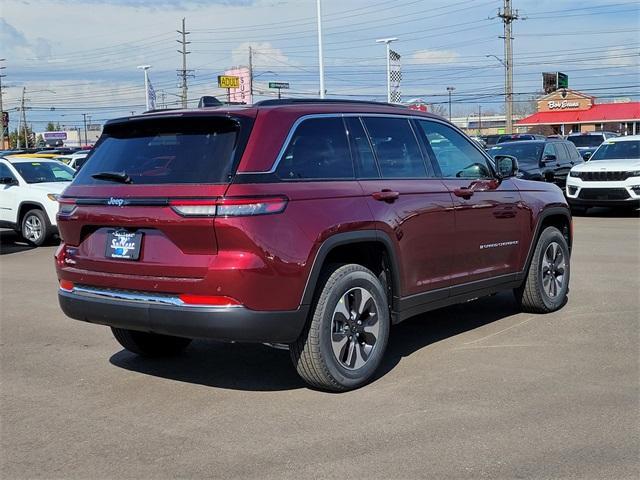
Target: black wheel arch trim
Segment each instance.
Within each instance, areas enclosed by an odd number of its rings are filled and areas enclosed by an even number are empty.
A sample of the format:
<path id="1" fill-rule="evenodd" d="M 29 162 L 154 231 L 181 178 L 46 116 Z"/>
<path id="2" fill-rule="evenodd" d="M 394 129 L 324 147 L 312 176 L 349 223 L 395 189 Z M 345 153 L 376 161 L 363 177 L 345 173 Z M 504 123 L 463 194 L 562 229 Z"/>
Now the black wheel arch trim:
<path id="1" fill-rule="evenodd" d="M 46 209 L 42 203 L 36 201 L 26 200 L 20 203 L 17 210 L 18 215 L 17 216 L 17 222 L 20 226 L 22 223 L 21 213 L 24 205 L 32 205 L 38 207 L 44 214 L 47 220 L 51 225 L 51 219 L 49 219 Z M 25 213 L 32 209 L 32 208 L 25 211 Z"/>
<path id="2" fill-rule="evenodd" d="M 562 215 L 566 218 L 569 225 L 569 238 L 568 245 L 570 253 L 573 241 L 571 229 L 572 218 L 568 204 L 567 206 L 559 206 L 549 207 L 544 209 L 539 213 L 535 229 L 532 236 L 523 270 L 518 275 L 520 279 L 524 281 L 531 263 L 537 242 L 542 232 L 542 227 L 544 220 L 552 216 Z"/>
<path id="3" fill-rule="evenodd" d="M 319 278 L 325 261 L 329 254 L 334 248 L 345 245 L 367 242 L 374 242 L 381 243 L 385 249 L 388 256 L 389 265 L 392 275 L 392 282 L 393 302 L 392 309 L 394 310 L 401 292 L 400 275 L 400 267 L 395 249 L 391 240 L 385 232 L 378 230 L 358 230 L 358 231 L 339 233 L 328 237 L 320 246 L 315 256 L 309 276 L 303 293 L 301 305 L 310 305 L 313 300 Z"/>

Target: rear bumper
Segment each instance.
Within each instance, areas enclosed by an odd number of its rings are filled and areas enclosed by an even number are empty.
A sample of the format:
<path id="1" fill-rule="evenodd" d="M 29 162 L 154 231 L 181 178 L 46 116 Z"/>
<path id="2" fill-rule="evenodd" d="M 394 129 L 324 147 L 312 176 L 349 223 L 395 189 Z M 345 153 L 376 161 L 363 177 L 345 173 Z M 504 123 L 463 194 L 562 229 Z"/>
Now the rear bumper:
<path id="1" fill-rule="evenodd" d="M 296 340 L 302 331 L 307 317 L 308 307 L 302 305 L 298 310 L 288 311 L 255 311 L 240 307 L 176 306 L 144 301 L 88 296 L 60 289 L 58 293 L 59 304 L 66 315 L 77 320 L 120 328 L 190 338 L 201 338 L 227 341 L 250 342 L 290 343 Z"/>

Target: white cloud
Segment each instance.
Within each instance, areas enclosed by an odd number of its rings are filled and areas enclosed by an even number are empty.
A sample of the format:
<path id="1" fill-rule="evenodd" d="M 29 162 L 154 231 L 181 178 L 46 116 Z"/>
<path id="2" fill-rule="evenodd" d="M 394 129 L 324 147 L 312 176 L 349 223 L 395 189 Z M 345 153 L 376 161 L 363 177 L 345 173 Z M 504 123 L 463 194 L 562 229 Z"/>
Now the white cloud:
<path id="1" fill-rule="evenodd" d="M 421 50 L 414 53 L 411 58 L 411 64 L 433 64 L 454 63 L 459 56 L 459 53 L 449 50 Z"/>
<path id="2" fill-rule="evenodd" d="M 270 42 L 245 42 L 236 47 L 232 52 L 232 61 L 234 65 L 248 65 L 249 46 L 253 49 L 253 64 L 254 68 L 263 69 L 267 67 L 280 70 L 295 66 L 295 62 L 291 62 L 281 49 L 274 47 Z"/>

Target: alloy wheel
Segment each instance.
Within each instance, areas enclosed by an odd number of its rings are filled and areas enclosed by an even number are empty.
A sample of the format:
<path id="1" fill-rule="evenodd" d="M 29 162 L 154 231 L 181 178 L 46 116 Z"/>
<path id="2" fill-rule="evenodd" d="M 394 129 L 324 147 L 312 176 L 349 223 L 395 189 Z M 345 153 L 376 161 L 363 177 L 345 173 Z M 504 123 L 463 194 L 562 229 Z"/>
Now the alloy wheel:
<path id="1" fill-rule="evenodd" d="M 364 366 L 375 348 L 380 332 L 380 323 L 378 319 L 378 306 L 373 296 L 368 291 L 361 287 L 356 287 L 349 290 L 340 298 L 333 312 L 331 326 L 331 343 L 333 352 L 340 365 L 350 370 L 355 370 Z"/>
<path id="2" fill-rule="evenodd" d="M 30 215 L 25 219 L 24 226 L 24 237 L 31 242 L 35 242 L 39 241 L 43 233 L 43 227 L 42 223 L 39 218 L 35 215 Z"/>
<path id="3" fill-rule="evenodd" d="M 549 298 L 554 298 L 560 294 L 563 290 L 566 276 L 565 275 L 566 266 L 565 261 L 565 256 L 561 247 L 557 242 L 551 242 L 546 249 L 542 259 L 542 280 L 543 290 Z"/>

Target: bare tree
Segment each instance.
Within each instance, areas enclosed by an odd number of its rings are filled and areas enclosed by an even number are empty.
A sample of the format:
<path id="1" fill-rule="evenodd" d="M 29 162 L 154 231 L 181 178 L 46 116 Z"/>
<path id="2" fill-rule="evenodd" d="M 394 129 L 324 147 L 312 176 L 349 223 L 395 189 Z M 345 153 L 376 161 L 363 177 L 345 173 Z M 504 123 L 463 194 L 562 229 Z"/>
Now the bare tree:
<path id="1" fill-rule="evenodd" d="M 447 117 L 448 115 L 448 110 L 446 105 L 439 103 L 437 104 L 430 104 L 428 107 L 428 111 L 432 113 L 443 117 Z"/>

